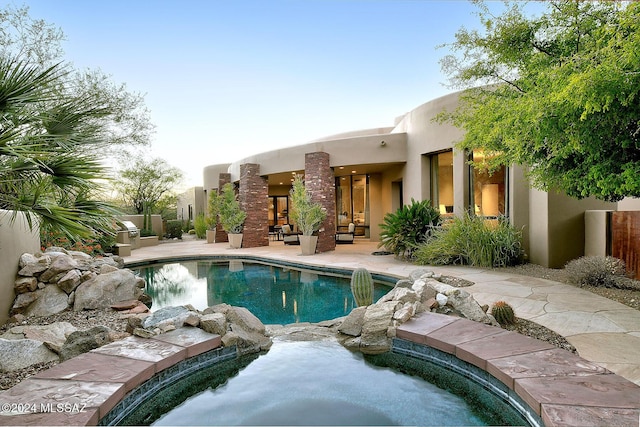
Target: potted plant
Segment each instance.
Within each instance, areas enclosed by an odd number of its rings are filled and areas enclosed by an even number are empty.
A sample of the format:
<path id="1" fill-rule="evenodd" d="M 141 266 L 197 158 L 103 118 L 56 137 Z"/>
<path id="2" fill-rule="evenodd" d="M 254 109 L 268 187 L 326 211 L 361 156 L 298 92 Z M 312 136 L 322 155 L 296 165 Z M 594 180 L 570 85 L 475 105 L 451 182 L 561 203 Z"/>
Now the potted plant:
<path id="1" fill-rule="evenodd" d="M 301 176 L 296 175 L 293 183 L 293 187 L 290 193 L 292 205 L 291 219 L 302 233 L 299 237 L 301 250 L 303 255 L 311 255 L 315 253 L 318 236 L 314 235 L 319 229 L 327 214 L 325 209 L 318 203 L 312 202 L 311 196 L 307 191 Z"/>
<path id="2" fill-rule="evenodd" d="M 215 241 L 216 229 L 218 221 L 218 214 L 217 197 L 218 195 L 216 190 L 213 190 L 209 196 L 208 205 L 208 212 L 206 218 L 205 217 L 207 227 L 206 232 L 206 239 L 207 243 L 214 243 Z"/>
<path id="3" fill-rule="evenodd" d="M 221 194 L 211 193 L 213 201 L 209 202 L 214 205 L 213 212 L 217 212 L 221 224 L 224 230 L 228 233 L 229 241 L 231 248 L 241 248 L 243 224 L 246 218 L 246 213 L 241 209 L 234 190 L 233 184 L 227 182 L 223 187 Z"/>

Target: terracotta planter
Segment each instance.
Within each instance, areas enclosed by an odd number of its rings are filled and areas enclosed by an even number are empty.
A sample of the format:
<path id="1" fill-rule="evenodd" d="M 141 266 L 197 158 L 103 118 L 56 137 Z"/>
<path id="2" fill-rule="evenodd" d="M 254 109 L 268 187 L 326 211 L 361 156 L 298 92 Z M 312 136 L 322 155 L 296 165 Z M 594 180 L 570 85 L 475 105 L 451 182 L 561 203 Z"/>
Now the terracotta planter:
<path id="1" fill-rule="evenodd" d="M 215 243 L 215 239 L 216 231 L 215 229 L 213 230 L 206 230 L 206 242 L 209 243 Z"/>
<path id="2" fill-rule="evenodd" d="M 300 235 L 299 238 L 302 255 L 311 255 L 315 254 L 317 242 L 318 240 L 318 236 L 313 236 Z"/>
<path id="3" fill-rule="evenodd" d="M 243 235 L 242 233 L 238 234 L 235 234 L 229 233 L 228 236 L 230 247 L 233 249 L 237 249 L 241 248 Z"/>

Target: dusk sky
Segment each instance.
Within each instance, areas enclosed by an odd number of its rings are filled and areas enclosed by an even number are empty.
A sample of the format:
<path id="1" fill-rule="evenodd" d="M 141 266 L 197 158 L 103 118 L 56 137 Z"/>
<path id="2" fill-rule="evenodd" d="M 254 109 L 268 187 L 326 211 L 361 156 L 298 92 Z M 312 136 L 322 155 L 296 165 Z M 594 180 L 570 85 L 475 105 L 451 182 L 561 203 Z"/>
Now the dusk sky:
<path id="1" fill-rule="evenodd" d="M 61 28 L 65 34 L 65 58 L 77 68 L 98 68 L 110 75 L 115 83 L 126 83 L 128 90 L 144 94 L 156 129 L 149 157 L 161 157 L 186 172 L 185 186 L 202 185 L 202 170 L 205 165 L 233 162 L 253 154 L 308 142 L 321 137 L 347 131 L 393 125 L 394 119 L 423 103 L 453 91 L 445 86 L 446 80 L 438 62 L 448 51 L 436 46 L 454 41 L 454 34 L 462 26 L 477 27 L 476 7 L 465 1 L 343 0 L 204 0 L 196 1 L 142 0 L 29 0 L 24 3 L 10 2 L 15 6 L 28 5 L 31 18 L 42 19 Z"/>

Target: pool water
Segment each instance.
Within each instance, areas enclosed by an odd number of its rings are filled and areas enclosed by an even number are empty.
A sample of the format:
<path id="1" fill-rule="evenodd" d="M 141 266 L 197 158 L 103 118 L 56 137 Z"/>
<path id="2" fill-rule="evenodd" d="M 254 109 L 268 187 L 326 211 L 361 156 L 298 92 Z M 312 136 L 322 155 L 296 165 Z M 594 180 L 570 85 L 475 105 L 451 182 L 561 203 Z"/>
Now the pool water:
<path id="1" fill-rule="evenodd" d="M 155 421 L 154 425 L 403 425 L 443 426 L 448 425 L 489 425 L 491 421 L 482 420 L 482 412 L 470 407 L 463 399 L 419 378 L 367 363 L 359 353 L 351 353 L 334 341 L 295 342 L 276 341 L 268 353 L 259 357 L 223 384 L 206 389 L 190 397 Z"/>
<path id="2" fill-rule="evenodd" d="M 147 281 L 146 291 L 152 298 L 152 311 L 165 307 L 190 304 L 201 311 L 210 306 L 223 303 L 247 308 L 265 324 L 286 324 L 302 322 L 318 322 L 344 316 L 357 306 L 350 291 L 350 278 L 331 276 L 308 270 L 236 260 L 210 260 L 206 261 L 189 261 L 144 267 L 137 269 L 137 273 Z M 374 291 L 374 301 L 389 291 L 391 287 L 376 283 Z"/>

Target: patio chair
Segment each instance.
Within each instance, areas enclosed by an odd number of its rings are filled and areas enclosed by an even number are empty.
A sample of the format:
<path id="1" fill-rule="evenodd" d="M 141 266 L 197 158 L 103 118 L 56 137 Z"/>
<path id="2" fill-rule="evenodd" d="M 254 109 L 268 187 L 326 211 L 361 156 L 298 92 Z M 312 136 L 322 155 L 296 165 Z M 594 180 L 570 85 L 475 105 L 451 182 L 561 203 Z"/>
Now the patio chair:
<path id="1" fill-rule="evenodd" d="M 336 232 L 336 237 L 335 235 L 336 243 L 352 243 L 354 242 L 355 230 L 355 224 L 353 223 L 349 223 L 348 227 L 348 231 L 344 232 L 345 231 L 340 231 Z"/>
<path id="2" fill-rule="evenodd" d="M 288 224 L 286 224 L 282 226 L 282 232 L 283 240 L 285 245 L 298 245 L 300 244 L 299 239 L 298 237 L 300 233 L 299 232 L 295 232 L 291 230 L 291 226 Z"/>

